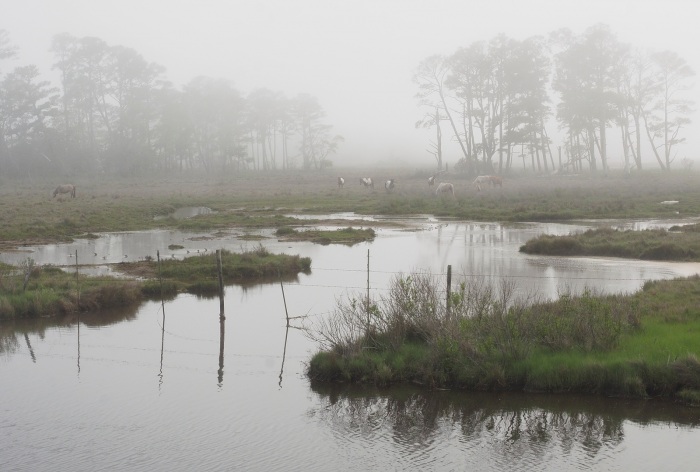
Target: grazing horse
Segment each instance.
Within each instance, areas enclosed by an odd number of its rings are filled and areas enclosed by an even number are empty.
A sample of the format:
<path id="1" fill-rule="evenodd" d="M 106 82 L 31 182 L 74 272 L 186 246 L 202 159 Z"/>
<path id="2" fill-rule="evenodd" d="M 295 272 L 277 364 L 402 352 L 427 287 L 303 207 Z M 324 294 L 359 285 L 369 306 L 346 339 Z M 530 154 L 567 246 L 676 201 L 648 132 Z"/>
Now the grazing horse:
<path id="1" fill-rule="evenodd" d="M 338 177 L 337 182 L 339 188 L 343 188 L 345 181 L 346 180 L 342 177 Z"/>
<path id="2" fill-rule="evenodd" d="M 390 179 L 386 181 L 385 182 L 385 188 L 387 192 L 391 192 L 395 187 L 395 179 Z"/>
<path id="3" fill-rule="evenodd" d="M 368 177 L 364 177 L 366 178 L 360 178 L 360 181 L 364 187 L 369 188 L 374 188 L 374 184 L 372 178 Z"/>
<path id="4" fill-rule="evenodd" d="M 72 198 L 75 198 L 76 194 L 76 188 L 74 185 L 70 184 L 63 184 L 61 185 L 60 185 L 54 190 L 52 199 L 53 198 L 55 198 L 58 194 L 62 194 L 66 193 L 70 194 Z"/>
<path id="5" fill-rule="evenodd" d="M 490 180 L 490 184 L 494 187 L 497 185 L 502 188 L 503 180 L 502 176 L 496 175 L 492 175 L 488 176 Z"/>
<path id="6" fill-rule="evenodd" d="M 452 183 L 451 183 L 444 182 L 439 184 L 436 188 L 435 193 L 436 196 L 440 196 L 443 194 L 451 194 L 453 198 L 455 198 L 454 189 L 454 187 Z"/>
<path id="7" fill-rule="evenodd" d="M 480 191 L 482 187 L 482 185 L 491 184 L 491 176 L 487 175 L 480 175 L 473 181 L 472 185 L 476 187 L 478 191 Z"/>
<path id="8" fill-rule="evenodd" d="M 435 181 L 435 175 L 431 175 L 428 179 L 427 178 L 429 187 L 432 187 L 434 185 Z"/>

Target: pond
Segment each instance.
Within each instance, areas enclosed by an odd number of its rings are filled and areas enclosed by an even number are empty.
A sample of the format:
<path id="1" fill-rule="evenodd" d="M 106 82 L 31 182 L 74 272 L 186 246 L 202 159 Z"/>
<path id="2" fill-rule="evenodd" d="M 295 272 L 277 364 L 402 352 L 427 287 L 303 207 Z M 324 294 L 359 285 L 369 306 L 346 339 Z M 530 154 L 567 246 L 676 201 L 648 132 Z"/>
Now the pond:
<path id="1" fill-rule="evenodd" d="M 322 317 L 332 311 L 338 298 L 366 292 L 368 276 L 371 293 L 381 297 L 395 275 L 421 269 L 442 277 L 449 264 L 458 276 L 514 280 L 522 292 L 533 291 L 545 297 L 556 297 L 561 290 L 578 291 L 588 287 L 608 292 L 632 292 L 645 281 L 700 273 L 700 264 L 634 261 L 606 258 L 557 258 L 520 254 L 517 248 L 540 233 L 563 234 L 588 228 L 593 223 L 504 225 L 493 223 L 442 221 L 427 217 L 402 221 L 405 227 L 377 227 L 376 241 L 349 246 L 280 242 L 268 230 L 255 233 L 266 238 L 251 243 L 244 232 L 201 234 L 160 231 L 109 234 L 68 244 L 28 248 L 28 252 L 0 254 L 1 261 L 17 263 L 29 256 L 39 263 L 72 266 L 76 250 L 81 264 L 94 264 L 92 272 L 111 272 L 115 262 L 152 257 L 181 257 L 223 248 L 237 251 L 262 245 L 273 251 L 312 257 L 312 271 L 291 283 L 225 287 L 226 320 L 219 321 L 219 300 L 183 295 L 164 303 L 150 301 L 130 310 L 0 324 L 0 409 L 0 469 L 17 471 L 172 470 L 505 470 L 690 470 L 700 462 L 700 410 L 657 401 L 634 401 L 591 397 L 516 395 L 424 391 L 412 388 L 379 389 L 312 385 L 304 375 L 305 364 L 317 348 L 299 329 L 286 329 L 285 302 L 290 316 Z M 646 227 L 656 222 L 615 222 L 622 226 Z M 382 219 L 358 219 L 369 226 Z"/>

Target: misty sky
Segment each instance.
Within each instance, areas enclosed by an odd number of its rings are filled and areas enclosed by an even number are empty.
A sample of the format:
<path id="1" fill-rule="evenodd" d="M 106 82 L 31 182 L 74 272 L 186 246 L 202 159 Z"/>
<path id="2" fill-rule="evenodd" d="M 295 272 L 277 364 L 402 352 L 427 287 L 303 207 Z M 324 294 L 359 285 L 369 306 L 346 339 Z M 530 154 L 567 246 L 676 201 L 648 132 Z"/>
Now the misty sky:
<path id="1" fill-rule="evenodd" d="M 352 162 L 396 162 L 430 166 L 435 160 L 426 152 L 431 133 L 413 128 L 423 113 L 417 106 L 412 75 L 419 62 L 431 54 L 449 54 L 476 41 L 491 39 L 501 33 L 518 40 L 568 27 L 577 35 L 596 23 L 607 23 L 620 41 L 655 50 L 672 50 L 686 60 L 696 73 L 700 73 L 700 1 L 694 0 L 357 0 L 123 0 L 1 0 L 0 28 L 8 31 L 11 41 L 20 48 L 20 58 L 2 66 L 5 72 L 15 65 L 35 64 L 48 75 L 54 59 L 48 51 L 53 35 L 65 32 L 78 37 L 95 36 L 110 44 L 133 48 L 147 60 L 166 67 L 166 77 L 179 87 L 199 75 L 228 79 L 244 95 L 257 88 L 268 88 L 291 97 L 304 92 L 315 96 L 327 113 L 327 122 L 346 140 L 333 160 L 339 167 Z M 700 114 L 695 113 L 692 124 L 684 133 L 688 142 L 679 148 L 679 157 L 700 158 Z M 700 107 L 700 85 L 695 85 L 691 96 Z M 446 159 L 453 162 L 459 157 L 455 151 L 448 151 Z M 611 149 L 611 166 L 622 161 Z"/>

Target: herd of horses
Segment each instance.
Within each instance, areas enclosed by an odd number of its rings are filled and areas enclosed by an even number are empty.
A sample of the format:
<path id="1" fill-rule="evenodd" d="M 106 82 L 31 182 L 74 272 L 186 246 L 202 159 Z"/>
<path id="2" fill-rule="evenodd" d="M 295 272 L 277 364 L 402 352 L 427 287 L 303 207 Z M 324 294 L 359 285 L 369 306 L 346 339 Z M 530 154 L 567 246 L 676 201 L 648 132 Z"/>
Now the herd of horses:
<path id="1" fill-rule="evenodd" d="M 489 185 L 493 187 L 498 186 L 502 188 L 503 184 L 503 178 L 498 175 L 480 175 L 471 183 L 479 192 L 483 186 Z M 436 196 L 447 195 L 455 196 L 453 183 L 447 182 L 440 182 L 435 188 L 434 192 Z M 62 184 L 55 188 L 53 192 L 53 198 L 60 194 L 69 194 L 71 198 L 76 198 L 76 189 L 75 185 L 69 184 Z M 374 189 L 374 180 L 370 177 L 363 177 L 359 179 L 361 184 L 366 188 Z M 384 187 L 387 192 L 392 192 L 396 187 L 396 179 L 389 179 L 384 182 Z M 429 176 L 427 180 L 429 188 L 435 185 L 436 178 L 439 174 Z M 342 177 L 337 177 L 337 184 L 339 188 L 343 188 L 346 180 Z"/>
<path id="2" fill-rule="evenodd" d="M 472 186 L 478 191 L 481 191 L 483 187 L 488 186 L 495 187 L 497 186 L 502 188 L 503 184 L 503 178 L 499 175 L 480 175 L 472 182 Z M 448 182 L 440 182 L 435 188 L 435 196 L 450 195 L 454 198 L 455 196 L 453 183 Z M 374 180 L 370 177 L 363 177 L 359 179 L 361 184 L 366 188 L 374 189 Z M 392 192 L 396 186 L 396 179 L 389 179 L 384 182 L 384 187 L 387 192 Z M 433 187 L 439 174 L 435 174 L 428 177 L 427 181 L 429 187 Z M 345 184 L 345 178 L 339 176 L 337 179 L 338 188 L 343 188 Z"/>

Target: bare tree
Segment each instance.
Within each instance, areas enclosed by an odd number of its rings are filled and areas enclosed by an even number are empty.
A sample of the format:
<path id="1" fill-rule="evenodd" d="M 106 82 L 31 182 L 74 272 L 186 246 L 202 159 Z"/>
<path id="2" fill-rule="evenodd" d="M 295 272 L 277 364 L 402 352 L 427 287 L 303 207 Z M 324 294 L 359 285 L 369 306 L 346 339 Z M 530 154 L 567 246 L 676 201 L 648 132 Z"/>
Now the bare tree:
<path id="1" fill-rule="evenodd" d="M 673 151 L 675 146 L 686 140 L 679 134 L 682 128 L 691 122 L 689 116 L 693 109 L 693 101 L 683 97 L 683 93 L 689 89 L 688 79 L 694 76 L 694 72 L 686 62 L 671 50 L 652 54 L 651 58 L 654 69 L 652 73 L 653 81 L 651 90 L 655 93 L 649 108 L 644 110 L 643 114 L 647 136 L 652 147 L 654 154 L 662 169 L 669 170 L 675 157 Z"/>

